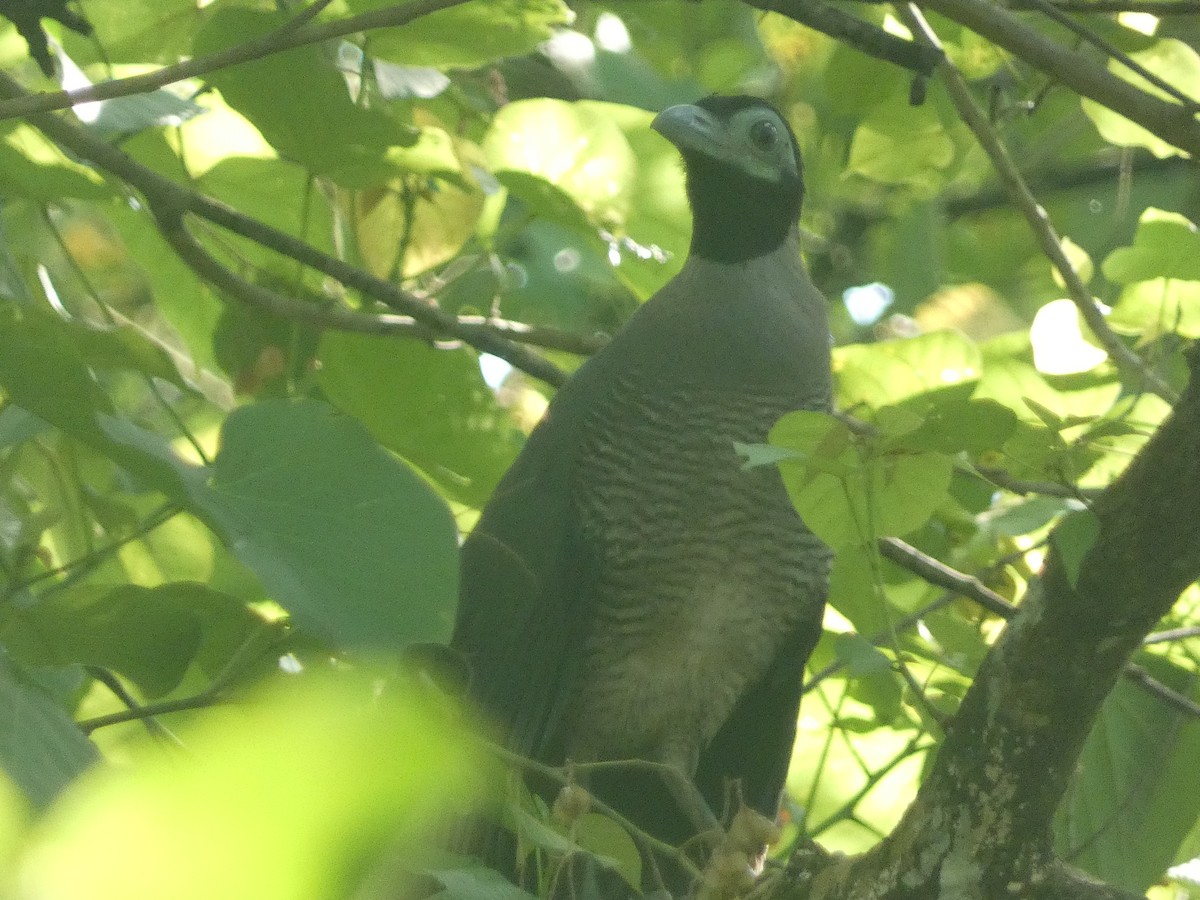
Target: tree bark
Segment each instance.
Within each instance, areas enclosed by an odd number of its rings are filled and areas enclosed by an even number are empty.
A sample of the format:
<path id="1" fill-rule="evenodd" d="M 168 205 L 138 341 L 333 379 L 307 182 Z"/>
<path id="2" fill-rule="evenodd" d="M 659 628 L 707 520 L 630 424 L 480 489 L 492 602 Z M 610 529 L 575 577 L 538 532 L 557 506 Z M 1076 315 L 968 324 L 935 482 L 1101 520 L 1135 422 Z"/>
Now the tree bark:
<path id="1" fill-rule="evenodd" d="M 911 807 L 893 833 L 867 854 L 796 866 L 759 886 L 756 897 L 773 900 L 868 898 L 1111 898 L 1134 896 L 1071 871 L 1051 850 L 1051 825 L 1092 725 L 1129 656 L 1188 585 L 1200 575 L 1200 346 L 1188 353 L 1192 380 L 1171 414 L 1122 475 L 1093 504 L 1098 532 L 1073 581 L 1053 536 L 1044 571 L 979 670 Z"/>

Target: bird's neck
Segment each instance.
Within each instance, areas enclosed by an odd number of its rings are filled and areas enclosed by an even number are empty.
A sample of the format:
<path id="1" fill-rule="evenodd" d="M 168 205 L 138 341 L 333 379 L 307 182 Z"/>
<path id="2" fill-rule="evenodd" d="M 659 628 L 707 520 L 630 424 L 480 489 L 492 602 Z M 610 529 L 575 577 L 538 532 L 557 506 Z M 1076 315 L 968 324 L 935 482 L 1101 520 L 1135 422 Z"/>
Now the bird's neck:
<path id="1" fill-rule="evenodd" d="M 740 263 L 770 254 L 782 246 L 798 221 L 803 189 L 798 179 L 788 179 L 776 184 L 767 183 L 698 155 L 687 161 L 687 190 L 693 214 L 693 230 L 690 255 L 720 263 Z"/>

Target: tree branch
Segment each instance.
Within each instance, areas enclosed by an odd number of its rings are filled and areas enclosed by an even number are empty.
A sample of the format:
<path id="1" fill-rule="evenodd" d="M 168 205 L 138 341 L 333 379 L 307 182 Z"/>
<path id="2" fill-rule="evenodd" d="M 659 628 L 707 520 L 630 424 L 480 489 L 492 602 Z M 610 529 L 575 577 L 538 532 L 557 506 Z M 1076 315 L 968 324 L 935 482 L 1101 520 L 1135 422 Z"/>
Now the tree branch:
<path id="1" fill-rule="evenodd" d="M 1169 403 L 1176 401 L 1175 393 L 1137 354 L 1130 350 L 1108 326 L 1099 307 L 1067 256 L 1061 241 L 1045 209 L 1036 200 L 985 114 L 976 102 L 957 68 L 947 61 L 940 70 L 959 115 L 975 134 L 981 146 L 988 155 L 1014 203 L 1025 218 L 1042 250 L 1062 277 L 1070 297 L 1099 342 L 1133 387 L 1148 389 Z M 913 32 L 935 43 L 937 38 L 916 7 L 911 5 L 898 7 L 901 17 Z M 979 0 L 935 0 L 935 3 L 975 3 Z M 1200 148 L 1200 130 L 1197 131 L 1197 147 Z"/>
<path id="2" fill-rule="evenodd" d="M 890 62 L 924 76 L 930 76 L 944 58 L 940 48 L 898 37 L 873 24 L 846 13 L 819 0 L 745 0 L 748 4 L 764 11 L 777 13 L 838 40 L 870 56 Z"/>
<path id="3" fill-rule="evenodd" d="M 1126 53 L 1088 27 L 1077 22 L 1049 0 L 1028 0 L 1032 7 L 1068 30 L 1082 40 L 1101 50 L 1107 55 L 1181 103 L 1185 107 L 1194 113 L 1199 105 L 1196 100 L 1163 79 L 1134 60 Z"/>
<path id="4" fill-rule="evenodd" d="M 1025 24 L 1013 14 L 989 0 L 921 0 L 921 7 L 938 13 L 967 27 L 1018 57 L 1026 63 L 1082 95 L 1102 104 L 1193 156 L 1200 155 L 1200 124 L 1187 108 L 1155 96 L 1118 77 L 1079 52 L 1063 47 Z"/>
<path id="5" fill-rule="evenodd" d="M 1200 12 L 1200 3 L 1195 0 L 1053 0 L 1055 6 L 1065 12 L 1092 14 L 1114 14 L 1124 12 L 1140 12 L 1158 16 L 1183 15 L 1192 15 Z M 1012 10 L 1024 10 L 1033 8 L 1035 0 L 1009 0 L 1003 5 Z"/>
<path id="6" fill-rule="evenodd" d="M 178 233 L 185 214 L 194 214 L 327 275 L 345 285 L 406 314 L 417 323 L 446 338 L 461 340 L 483 352 L 503 358 L 516 368 L 557 387 L 565 381 L 565 374 L 549 361 L 491 329 L 461 325 L 455 316 L 389 282 L 322 252 L 307 243 L 245 215 L 216 200 L 180 185 L 137 163 L 131 157 L 82 128 L 51 113 L 33 113 L 27 119 L 54 142 L 135 188 L 144 196 L 158 223 L 177 230 L 166 238 L 187 246 L 187 238 Z M 277 296 L 244 282 L 237 285 L 225 278 L 235 278 L 197 244 L 188 247 L 190 264 L 201 265 L 211 278 L 224 278 L 228 286 L 238 288 L 234 296 L 250 296 L 242 287 L 261 291 L 255 299 L 264 304 L 275 304 Z M 23 88 L 5 73 L 0 73 L 0 97 L 17 97 L 27 95 Z M 349 311 L 344 310 L 346 327 L 364 330 L 368 327 L 357 319 L 351 320 Z M 326 318 L 334 313 L 313 307 Z"/>
<path id="7" fill-rule="evenodd" d="M 1051 823 L 1099 710 L 1133 652 L 1200 570 L 1200 398 L 1200 345 L 1188 352 L 1191 380 L 1174 410 L 1124 472 L 1093 504 L 1098 534 L 1073 580 L 1052 538 L 1044 571 L 979 670 L 913 803 L 898 826 L 881 844 L 863 856 L 833 862 L 804 886 L 789 881 L 764 886 L 764 898 L 867 896 L 854 890 L 869 884 L 871 897 L 922 897 L 1126 898 L 1134 895 L 1091 881 L 1064 866 L 1051 852 Z"/>
<path id="8" fill-rule="evenodd" d="M 359 15 L 319 25 L 307 25 L 330 1 L 318 0 L 281 26 L 259 37 L 219 52 L 195 58 L 145 74 L 107 81 L 70 91 L 10 94 L 6 102 L 0 102 L 0 120 L 71 107 L 77 104 L 149 92 L 169 84 L 297 47 L 376 28 L 401 26 L 425 15 L 461 4 L 469 0 L 414 0 L 410 3 L 391 5 Z"/>

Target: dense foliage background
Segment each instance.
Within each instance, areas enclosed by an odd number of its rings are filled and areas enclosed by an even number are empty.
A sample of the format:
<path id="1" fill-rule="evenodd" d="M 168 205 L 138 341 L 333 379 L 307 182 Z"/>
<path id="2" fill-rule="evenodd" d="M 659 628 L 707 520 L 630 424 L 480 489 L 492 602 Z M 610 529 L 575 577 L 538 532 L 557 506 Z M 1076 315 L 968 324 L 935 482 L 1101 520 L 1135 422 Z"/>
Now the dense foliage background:
<path id="1" fill-rule="evenodd" d="M 815 415 L 786 418 L 750 462 L 782 465 L 798 507 L 839 553 L 826 632 L 813 660 L 790 783 L 784 853 L 804 829 L 829 850 L 860 852 L 895 828 L 980 663 L 1036 578 L 1050 535 L 1076 573 L 1097 531 L 1088 507 L 1165 418 L 1187 378 L 1181 346 L 1200 335 L 1200 180 L 1188 159 L 1200 145 L 1188 96 L 1200 96 L 1200 8 L 1188 1 L 1027 3 L 1027 12 L 1006 11 L 981 0 L 936 0 L 923 8 L 840 4 L 836 10 L 904 39 L 933 30 L 950 60 L 930 79 L 789 18 L 811 6 L 764 12 L 736 1 L 334 0 L 303 7 L 250 0 L 81 0 L 91 36 L 44 18 L 55 66 L 0 19 L 0 895 L 39 898 L 359 898 L 394 896 L 401 873 L 419 873 L 442 897 L 514 895 L 485 870 L 430 852 L 429 824 L 441 812 L 483 802 L 504 805 L 549 860 L 571 839 L 603 849 L 636 881 L 636 854 L 621 831 L 595 816 L 565 831 L 519 796 L 507 798 L 505 772 L 399 653 L 410 644 L 445 639 L 456 596 L 456 533 L 468 529 L 556 383 L 680 266 L 690 233 L 676 151 L 648 128 L 655 110 L 708 93 L 752 92 L 771 98 L 794 124 L 806 158 L 808 261 L 831 302 L 839 407 L 876 429 L 859 435 Z M 1120 680 L 1097 719 L 1055 823 L 1057 851 L 1098 878 L 1155 897 L 1200 896 L 1200 591 L 1192 584 L 1139 650 L 1140 677 Z M 6 0 L 0 7 L 37 44 L 37 16 L 64 12 L 56 0 Z M 98 85 L 69 115 L 55 91 Z"/>

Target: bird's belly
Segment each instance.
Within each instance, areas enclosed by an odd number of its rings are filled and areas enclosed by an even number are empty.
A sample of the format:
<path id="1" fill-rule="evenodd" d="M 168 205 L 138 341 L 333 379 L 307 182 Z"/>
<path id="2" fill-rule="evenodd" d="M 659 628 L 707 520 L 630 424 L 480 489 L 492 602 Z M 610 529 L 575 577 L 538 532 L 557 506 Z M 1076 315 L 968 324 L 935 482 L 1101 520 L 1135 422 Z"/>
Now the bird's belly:
<path id="1" fill-rule="evenodd" d="M 725 572 L 698 572 L 686 596 L 649 602 L 631 596 L 627 605 L 606 608 L 590 640 L 573 708 L 583 713 L 570 722 L 567 732 L 568 755 L 576 761 L 643 758 L 670 764 L 690 775 L 694 773 L 699 755 L 712 739 L 748 687 L 762 677 L 786 641 L 795 638 L 797 626 L 812 615 L 813 608 L 821 603 L 818 587 L 774 593 L 779 586 L 757 583 L 735 567 Z"/>
<path id="2" fill-rule="evenodd" d="M 828 569 L 829 552 L 797 517 L 775 468 L 743 469 L 732 443 L 761 441 L 778 416 L 795 404 L 789 399 L 693 391 L 676 395 L 662 391 L 638 393 L 631 385 L 629 393 L 613 395 L 613 410 L 597 407 L 580 469 L 576 501 L 582 529 L 581 540 L 594 555 L 595 579 L 589 591 L 590 626 L 564 725 L 564 750 L 575 761 L 639 758 L 668 763 L 692 775 L 699 757 L 748 688 L 763 677 L 786 643 L 819 629 Z"/>

